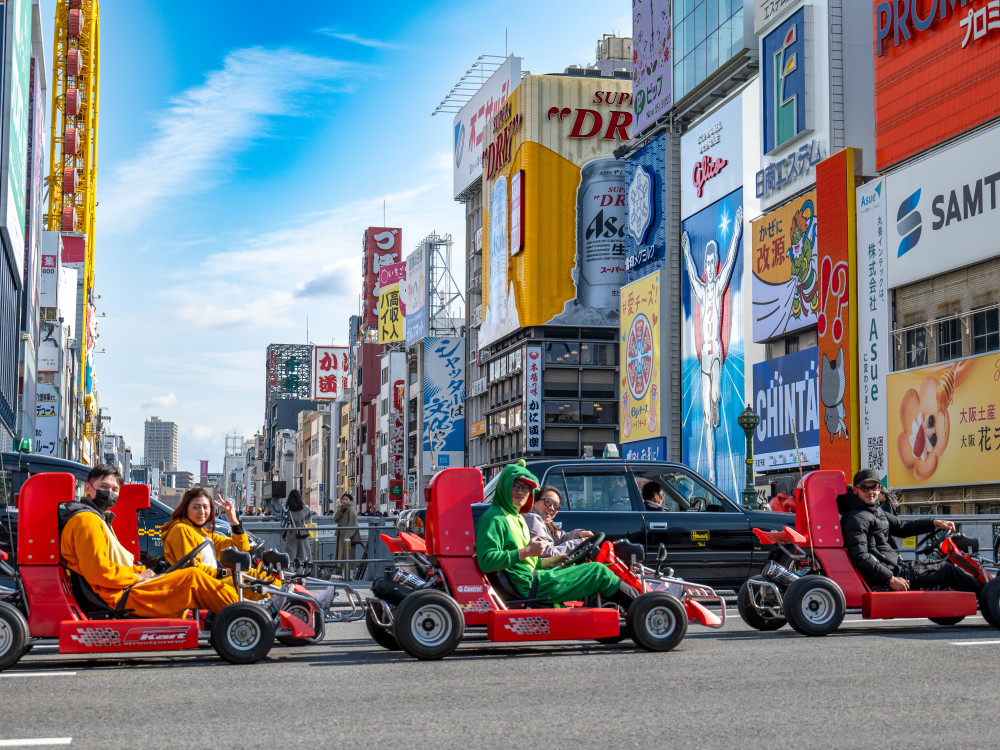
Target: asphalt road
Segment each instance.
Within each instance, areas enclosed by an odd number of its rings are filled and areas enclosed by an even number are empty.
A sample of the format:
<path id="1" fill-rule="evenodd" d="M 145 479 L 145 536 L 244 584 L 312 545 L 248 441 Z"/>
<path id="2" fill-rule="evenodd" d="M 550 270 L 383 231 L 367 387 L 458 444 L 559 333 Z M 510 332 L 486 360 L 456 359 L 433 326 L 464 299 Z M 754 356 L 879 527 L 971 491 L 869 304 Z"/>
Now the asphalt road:
<path id="1" fill-rule="evenodd" d="M 324 643 L 298 649 L 276 645 L 267 659 L 253 666 L 230 666 L 208 648 L 155 657 L 88 659 L 37 648 L 0 677 L 0 748 L 11 740 L 70 739 L 70 748 L 478 748 L 727 748 L 739 746 L 778 748 L 1000 748 L 997 672 L 1000 635 L 976 617 L 949 629 L 918 620 L 865 624 L 852 617 L 832 636 L 810 640 L 787 629 L 763 634 L 746 628 L 733 609 L 723 630 L 692 627 L 676 651 L 660 654 L 638 651 L 627 641 L 613 647 L 582 642 L 515 648 L 477 642 L 464 643 L 453 656 L 438 662 L 418 662 L 401 653 L 385 651 L 369 639 L 363 623 L 330 625 Z"/>

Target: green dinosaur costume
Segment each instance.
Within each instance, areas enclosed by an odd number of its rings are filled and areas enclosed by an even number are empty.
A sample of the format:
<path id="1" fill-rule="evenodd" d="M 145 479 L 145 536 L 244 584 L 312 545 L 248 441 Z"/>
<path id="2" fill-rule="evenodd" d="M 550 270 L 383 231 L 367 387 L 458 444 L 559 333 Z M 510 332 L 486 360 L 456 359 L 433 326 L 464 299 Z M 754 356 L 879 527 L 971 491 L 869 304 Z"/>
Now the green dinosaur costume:
<path id="1" fill-rule="evenodd" d="M 512 502 L 512 487 L 516 478 L 538 487 L 538 480 L 525 466 L 524 460 L 504 467 L 498 480 L 491 507 L 478 521 L 475 532 L 477 561 L 481 570 L 486 573 L 504 570 L 516 590 L 525 598 L 537 598 L 553 603 L 582 599 L 600 592 L 605 597 L 610 597 L 619 591 L 619 578 L 603 564 L 594 562 L 563 568 L 539 569 L 536 556 L 519 560 L 519 549 L 525 547 L 530 541 L 527 525 Z M 527 512 L 532 508 L 529 500 L 520 512 Z M 537 585 L 533 590 L 533 582 L 537 575 Z"/>

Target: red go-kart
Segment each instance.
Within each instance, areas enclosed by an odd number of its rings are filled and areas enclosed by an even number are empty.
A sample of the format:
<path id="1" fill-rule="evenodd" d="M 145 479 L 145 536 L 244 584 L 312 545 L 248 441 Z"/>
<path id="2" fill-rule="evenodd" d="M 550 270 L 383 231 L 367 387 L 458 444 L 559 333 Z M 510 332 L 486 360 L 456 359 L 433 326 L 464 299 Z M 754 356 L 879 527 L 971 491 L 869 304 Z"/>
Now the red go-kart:
<path id="1" fill-rule="evenodd" d="M 847 490 L 843 472 L 823 470 L 809 473 L 800 483 L 788 505 L 794 505 L 795 528 L 786 527 L 778 533 L 754 528 L 754 532 L 763 544 L 776 546 L 760 575 L 746 580 L 738 595 L 738 610 L 746 623 L 760 631 L 775 630 L 787 623 L 800 633 L 810 636 L 828 635 L 839 627 L 846 613 L 859 613 L 865 619 L 925 618 L 942 625 L 953 625 L 979 610 L 990 625 L 1000 628 L 1000 579 L 996 578 L 997 565 L 978 556 L 968 545 L 960 545 L 959 540 L 943 534 L 931 535 L 917 552 L 922 554 L 933 552 L 965 570 L 985 585 L 978 599 L 975 593 L 946 590 L 916 591 L 872 591 L 852 564 L 844 544 L 836 498 Z"/>
<path id="2" fill-rule="evenodd" d="M 710 627 L 722 627 L 725 619 L 725 602 L 712 589 L 665 575 L 639 564 L 645 552 L 641 544 L 620 543 L 603 542 L 603 533 L 584 541 L 569 554 L 568 565 L 592 559 L 603 563 L 642 594 L 634 600 L 624 617 L 616 607 L 600 600 L 557 608 L 519 596 L 503 573 L 484 575 L 476 565 L 471 503 L 484 501 L 481 472 L 470 468 L 444 469 L 433 478 L 428 489 L 426 539 L 405 532 L 398 537 L 381 536 L 392 552 L 404 553 L 408 561 L 373 584 L 373 597 L 369 599 L 366 623 L 373 638 L 386 649 L 402 649 L 418 659 L 439 659 L 453 652 L 464 636 L 476 634 L 494 642 L 527 642 L 594 639 L 604 642 L 617 642 L 628 636 L 648 651 L 666 651 L 675 647 L 685 636 L 689 619 Z M 719 604 L 721 617 L 703 606 L 707 603 Z M 618 555 L 627 555 L 631 561 L 628 565 Z"/>
<path id="3" fill-rule="evenodd" d="M 196 612 L 185 618 L 140 618 L 109 608 L 80 578 L 74 586 L 67 571 L 60 565 L 58 518 L 58 504 L 74 500 L 74 477 L 67 473 L 38 474 L 25 482 L 19 497 L 18 571 L 6 564 L 7 555 L 0 550 L 0 572 L 14 579 L 14 588 L 0 591 L 0 671 L 15 664 L 35 644 L 58 645 L 60 653 L 103 654 L 121 652 L 154 652 L 196 648 L 200 641 L 210 641 L 219 655 L 228 662 L 237 664 L 257 662 L 269 653 L 276 636 L 306 642 L 316 635 L 313 627 L 286 611 L 273 611 L 254 603 L 238 601 L 207 620 L 210 631 L 202 628 L 207 619 Z M 126 484 L 121 489 L 112 526 L 120 542 L 138 558 L 138 530 L 136 509 L 149 507 L 149 489 L 146 485 Z M 231 567 L 242 600 L 244 572 L 251 566 L 249 553 L 226 549 L 219 558 L 222 565 Z M 295 593 L 255 584 L 258 588 L 283 594 L 289 599 L 309 599 Z M 193 562 L 197 549 L 170 567 L 175 570 Z"/>

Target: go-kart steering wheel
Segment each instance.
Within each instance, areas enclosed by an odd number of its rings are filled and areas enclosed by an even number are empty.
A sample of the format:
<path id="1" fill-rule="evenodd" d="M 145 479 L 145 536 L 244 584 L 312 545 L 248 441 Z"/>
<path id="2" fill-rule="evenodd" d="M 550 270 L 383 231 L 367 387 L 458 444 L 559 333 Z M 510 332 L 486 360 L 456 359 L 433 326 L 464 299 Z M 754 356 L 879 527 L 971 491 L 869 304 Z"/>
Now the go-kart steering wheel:
<path id="1" fill-rule="evenodd" d="M 168 568 L 161 575 L 165 574 L 188 567 L 194 564 L 200 552 L 214 543 L 209 539 L 205 539 L 193 549 L 177 560 Z"/>
<path id="2" fill-rule="evenodd" d="M 928 534 L 916 548 L 914 552 L 915 555 L 928 555 L 937 552 L 943 540 L 949 537 L 952 532 L 947 529 L 937 529 L 929 534 Z"/>
<path id="3" fill-rule="evenodd" d="M 582 540 L 579 544 L 567 553 L 567 558 L 562 564 L 563 567 L 579 564 L 584 561 L 598 550 L 606 537 L 604 531 L 597 534 Z"/>

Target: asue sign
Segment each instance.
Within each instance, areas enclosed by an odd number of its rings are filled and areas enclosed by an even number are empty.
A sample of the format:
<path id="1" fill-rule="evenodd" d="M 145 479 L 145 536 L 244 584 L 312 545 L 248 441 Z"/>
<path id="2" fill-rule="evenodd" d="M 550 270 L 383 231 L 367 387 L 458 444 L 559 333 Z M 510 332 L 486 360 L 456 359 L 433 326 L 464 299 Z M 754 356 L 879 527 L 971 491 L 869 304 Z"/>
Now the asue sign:
<path id="1" fill-rule="evenodd" d="M 978 262 L 997 255 L 996 238 L 1000 232 L 1000 213 L 997 209 L 1000 188 L 1000 127 L 988 131 L 886 177 L 889 286 L 896 287 L 949 270 Z"/>

